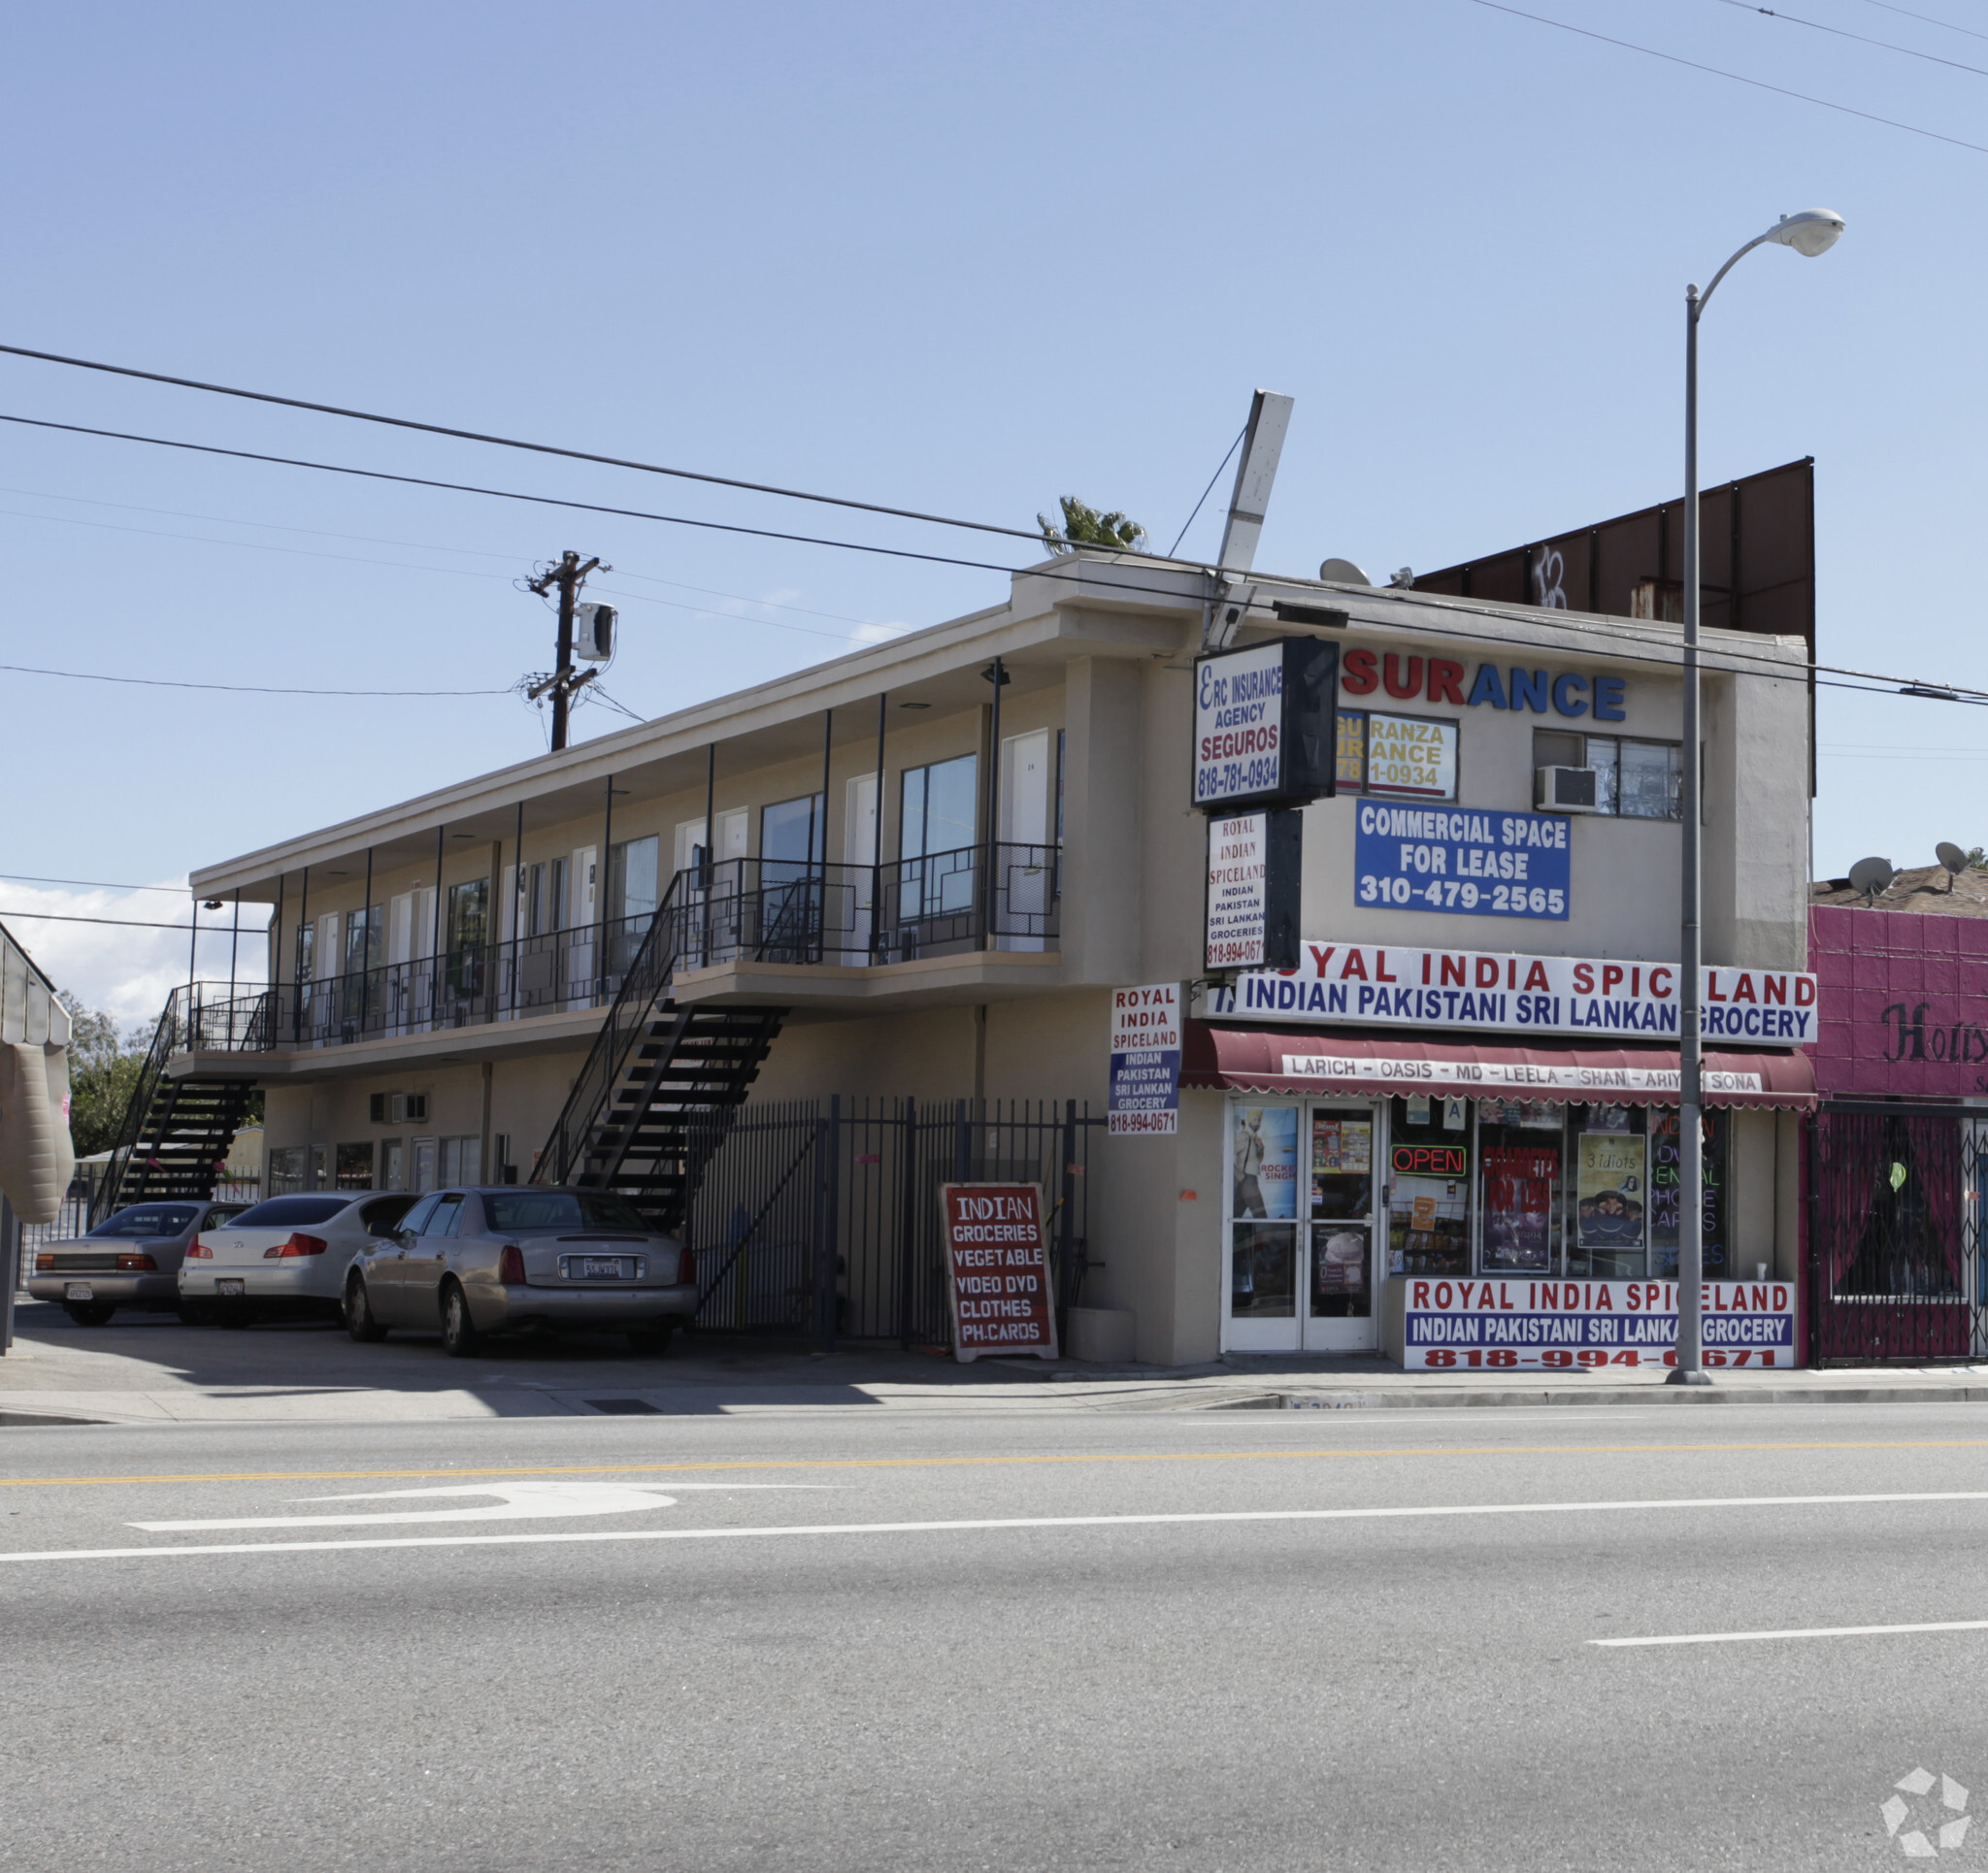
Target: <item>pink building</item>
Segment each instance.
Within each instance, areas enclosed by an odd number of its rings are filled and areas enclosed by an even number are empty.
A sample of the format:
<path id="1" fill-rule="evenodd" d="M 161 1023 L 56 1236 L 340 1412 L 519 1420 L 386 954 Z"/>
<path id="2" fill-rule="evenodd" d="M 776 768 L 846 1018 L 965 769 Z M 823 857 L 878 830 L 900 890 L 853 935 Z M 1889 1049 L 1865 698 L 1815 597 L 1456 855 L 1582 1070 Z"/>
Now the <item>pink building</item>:
<path id="1" fill-rule="evenodd" d="M 1813 1059 L 1821 1106 L 1809 1121 L 1804 1159 L 1811 1357 L 1815 1363 L 1967 1359 L 1984 1351 L 1983 1304 L 1988 1298 L 1979 1243 L 1981 1159 L 1988 1150 L 1988 873 L 1969 871 L 1951 880 L 1939 867 L 1901 875 L 1874 904 L 1866 904 L 1840 880 L 1817 887 L 1810 914 L 1810 967 L 1819 977 L 1821 1016 Z"/>

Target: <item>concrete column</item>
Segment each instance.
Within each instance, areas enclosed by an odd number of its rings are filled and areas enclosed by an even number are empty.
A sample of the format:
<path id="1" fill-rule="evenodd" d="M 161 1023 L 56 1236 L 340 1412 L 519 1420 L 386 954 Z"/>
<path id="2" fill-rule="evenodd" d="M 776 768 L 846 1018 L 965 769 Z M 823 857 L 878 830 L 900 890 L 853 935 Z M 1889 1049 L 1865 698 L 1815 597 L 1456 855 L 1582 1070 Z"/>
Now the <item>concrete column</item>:
<path id="1" fill-rule="evenodd" d="M 1142 665 L 1129 659 L 1077 659 L 1068 666 L 1065 750 L 1066 834 L 1060 940 L 1068 980 L 1127 986 L 1140 980 L 1142 793 L 1143 789 Z"/>

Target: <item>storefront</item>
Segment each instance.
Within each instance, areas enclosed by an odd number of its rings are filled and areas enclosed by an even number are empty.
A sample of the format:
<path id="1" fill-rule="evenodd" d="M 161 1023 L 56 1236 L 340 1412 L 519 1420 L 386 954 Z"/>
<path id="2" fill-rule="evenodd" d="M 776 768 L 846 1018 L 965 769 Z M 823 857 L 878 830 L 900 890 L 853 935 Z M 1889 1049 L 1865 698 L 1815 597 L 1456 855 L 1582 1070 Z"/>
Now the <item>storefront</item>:
<path id="1" fill-rule="evenodd" d="M 1254 1352 L 1371 1350 L 1384 1345 L 1389 1283 L 1399 1288 L 1398 1313 L 1411 1280 L 1668 1283 L 1676 1274 L 1679 1197 L 1675 1052 L 1656 1049 L 1545 1049 L 1334 1035 L 1329 1055 L 1293 1052 L 1304 1043 L 1285 1031 L 1222 1028 L 1197 1021 L 1188 1028 L 1181 1083 L 1224 1093 L 1225 1348 Z M 1806 1056 L 1707 1053 L 1704 1164 L 1704 1270 L 1708 1283 L 1785 1280 L 1773 1224 L 1777 1110 L 1803 1110 L 1814 1101 Z"/>
<path id="2" fill-rule="evenodd" d="M 1988 1354 L 1988 1273 L 1981 1251 L 1981 1189 L 1988 1167 L 1988 927 L 1978 904 L 1947 892 L 1911 892 L 1912 912 L 1819 904 L 1811 909 L 1811 952 L 1825 1001 L 1815 1064 L 1822 1103 L 1806 1128 L 1805 1192 L 1812 1358 L 1818 1364 L 1970 1360 Z"/>

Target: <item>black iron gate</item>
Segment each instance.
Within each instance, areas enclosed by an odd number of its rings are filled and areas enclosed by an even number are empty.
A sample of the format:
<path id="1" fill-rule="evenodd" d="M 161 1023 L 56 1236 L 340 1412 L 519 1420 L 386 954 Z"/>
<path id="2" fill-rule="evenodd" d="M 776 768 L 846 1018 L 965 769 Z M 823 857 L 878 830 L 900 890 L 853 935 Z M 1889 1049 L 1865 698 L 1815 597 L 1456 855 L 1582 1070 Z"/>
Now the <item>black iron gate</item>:
<path id="1" fill-rule="evenodd" d="M 1043 1188 L 1059 1310 L 1079 1301 L 1087 1259 L 1087 1140 L 1107 1121 L 1079 1102 L 831 1100 L 746 1105 L 726 1132 L 690 1200 L 685 1235 L 696 1254 L 702 1294 L 698 1331 L 892 1341 L 905 1346 L 948 1344 L 949 1329 L 939 1187 L 948 1181 L 1032 1181 Z"/>
<path id="2" fill-rule="evenodd" d="M 1980 1258 L 1980 1178 L 1988 1169 L 1988 1111 L 1885 1103 L 1826 1105 L 1807 1121 L 1809 1331 L 1811 1363 L 1914 1364 L 1971 1359 L 1982 1340 L 1988 1275 Z"/>

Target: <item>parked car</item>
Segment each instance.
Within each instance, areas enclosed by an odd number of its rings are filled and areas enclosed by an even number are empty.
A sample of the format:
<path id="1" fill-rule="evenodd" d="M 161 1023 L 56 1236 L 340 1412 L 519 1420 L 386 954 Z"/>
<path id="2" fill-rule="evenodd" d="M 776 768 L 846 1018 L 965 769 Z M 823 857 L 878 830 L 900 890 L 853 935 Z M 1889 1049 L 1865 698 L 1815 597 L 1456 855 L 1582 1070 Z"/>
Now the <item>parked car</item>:
<path id="1" fill-rule="evenodd" d="M 236 1215 L 222 1227 L 203 1230 L 187 1250 L 178 1277 L 182 1319 L 194 1323 L 241 1327 L 262 1318 L 339 1316 L 346 1272 L 363 1249 L 391 1234 L 417 1198 L 407 1193 L 332 1191 L 273 1197 Z"/>
<path id="2" fill-rule="evenodd" d="M 60 1302 L 78 1326 L 105 1326 L 119 1307 L 141 1307 L 149 1312 L 171 1311 L 178 1301 L 177 1277 L 184 1256 L 199 1231 L 226 1224 L 247 1206 L 241 1203 L 199 1200 L 157 1200 L 126 1205 L 80 1238 L 48 1243 L 36 1252 L 26 1290 L 37 1299 Z"/>
<path id="3" fill-rule="evenodd" d="M 624 1331 L 637 1352 L 661 1354 L 679 1324 L 697 1312 L 698 1291 L 694 1257 L 680 1240 L 652 1228 L 624 1199 L 610 1193 L 555 1187 L 510 1186 L 437 1192 L 419 1199 L 394 1234 L 370 1241 L 354 1261 L 345 1282 L 345 1317 L 353 1340 L 376 1341 L 396 1328 L 441 1331 L 445 1350 L 455 1358 L 473 1354 L 488 1334 L 587 1329 Z"/>

